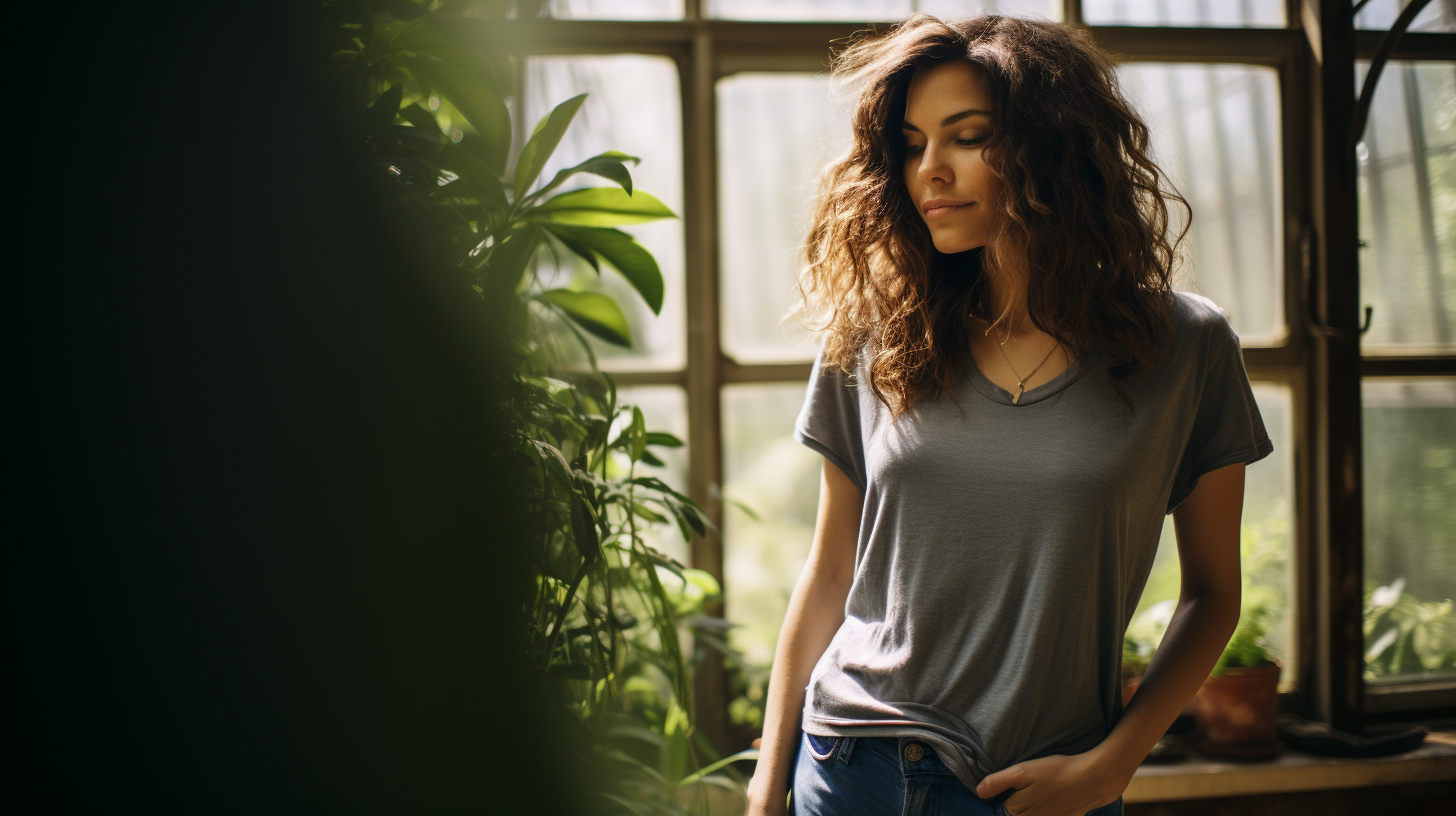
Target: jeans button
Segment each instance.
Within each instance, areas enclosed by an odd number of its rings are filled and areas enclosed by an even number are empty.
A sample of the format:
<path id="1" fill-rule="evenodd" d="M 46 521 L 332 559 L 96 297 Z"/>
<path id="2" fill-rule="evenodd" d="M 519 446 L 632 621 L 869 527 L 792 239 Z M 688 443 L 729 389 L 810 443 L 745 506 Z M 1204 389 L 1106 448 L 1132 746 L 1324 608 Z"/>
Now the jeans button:
<path id="1" fill-rule="evenodd" d="M 920 760 L 924 753 L 923 747 L 915 743 L 910 743 L 905 749 L 905 755 L 906 759 L 912 762 Z"/>

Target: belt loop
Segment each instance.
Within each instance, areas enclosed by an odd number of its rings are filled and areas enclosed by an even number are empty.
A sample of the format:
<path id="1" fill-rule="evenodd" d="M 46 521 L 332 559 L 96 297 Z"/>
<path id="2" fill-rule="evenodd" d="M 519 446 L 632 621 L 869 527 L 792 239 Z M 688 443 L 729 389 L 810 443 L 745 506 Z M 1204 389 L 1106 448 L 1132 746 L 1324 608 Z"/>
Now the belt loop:
<path id="1" fill-rule="evenodd" d="M 857 740 L 857 737 L 843 737 L 837 756 L 844 763 L 848 764 L 850 760 L 850 756 Z"/>

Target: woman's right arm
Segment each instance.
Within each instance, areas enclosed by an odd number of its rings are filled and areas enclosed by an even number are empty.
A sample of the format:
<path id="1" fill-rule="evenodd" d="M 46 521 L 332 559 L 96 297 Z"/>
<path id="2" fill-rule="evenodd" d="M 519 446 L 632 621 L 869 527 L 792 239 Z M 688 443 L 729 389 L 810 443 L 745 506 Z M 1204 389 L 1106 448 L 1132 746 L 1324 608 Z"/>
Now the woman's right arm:
<path id="1" fill-rule="evenodd" d="M 763 734 L 756 769 L 749 785 L 749 816 L 778 816 L 786 811 L 786 800 L 805 699 L 805 688 L 813 669 L 844 620 L 844 605 L 852 582 L 863 495 L 845 473 L 826 459 L 823 463 L 816 528 L 809 557 L 791 596 L 778 642 L 767 691 Z"/>

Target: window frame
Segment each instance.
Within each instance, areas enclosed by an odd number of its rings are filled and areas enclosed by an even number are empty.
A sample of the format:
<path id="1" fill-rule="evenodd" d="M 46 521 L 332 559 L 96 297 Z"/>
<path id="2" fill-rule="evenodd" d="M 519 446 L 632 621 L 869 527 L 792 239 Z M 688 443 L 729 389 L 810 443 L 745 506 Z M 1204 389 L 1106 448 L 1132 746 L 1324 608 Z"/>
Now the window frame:
<path id="1" fill-rule="evenodd" d="M 1363 378 L 1456 375 L 1456 354 L 1360 352 L 1356 170 L 1353 152 L 1342 147 L 1355 107 L 1354 61 L 1372 59 L 1385 32 L 1353 29 L 1349 0 L 1286 0 L 1286 27 L 1236 29 L 1089 25 L 1098 43 L 1121 61 L 1259 65 L 1274 68 L 1278 77 L 1286 336 L 1276 344 L 1243 349 L 1250 380 L 1288 386 L 1292 401 L 1293 515 L 1290 561 L 1296 596 L 1293 600 L 1295 681 L 1281 692 L 1281 706 L 1354 733 L 1380 721 L 1408 721 L 1456 704 L 1456 681 L 1368 686 L 1363 679 L 1363 517 L 1360 384 Z M 823 72 L 832 42 L 886 22 L 749 22 L 703 18 L 706 0 L 685 0 L 686 17 L 678 21 L 523 20 L 458 20 L 460 34 L 477 45 L 524 57 L 631 53 L 669 56 L 677 66 L 681 89 L 686 319 L 686 365 L 674 370 L 609 370 L 621 385 L 671 385 L 685 389 L 688 414 L 688 492 L 723 529 L 721 395 L 724 386 L 740 383 L 795 383 L 807 382 L 812 362 L 744 364 L 731 359 L 721 346 L 715 93 L 718 80 L 739 72 Z M 729 723 L 727 682 L 721 653 L 709 647 L 694 679 L 695 715 L 700 729 L 725 753 L 747 744 Z M 1402 38 L 1389 59 L 1450 61 L 1456 53 L 1456 33 L 1410 33 Z M 691 543 L 691 566 L 725 577 L 722 538 L 711 530 Z M 1063 0 L 1064 20 L 1081 23 L 1081 0 Z M 723 615 L 721 600 L 705 613 Z"/>

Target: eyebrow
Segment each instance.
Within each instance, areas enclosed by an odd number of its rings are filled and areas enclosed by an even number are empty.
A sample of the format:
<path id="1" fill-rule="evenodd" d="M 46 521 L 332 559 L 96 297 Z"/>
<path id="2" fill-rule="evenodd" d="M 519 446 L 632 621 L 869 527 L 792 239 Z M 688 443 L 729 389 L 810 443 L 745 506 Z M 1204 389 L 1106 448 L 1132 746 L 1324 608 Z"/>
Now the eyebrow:
<path id="1" fill-rule="evenodd" d="M 947 117 L 940 122 L 941 127 L 946 127 L 968 117 L 977 115 L 990 117 L 991 111 L 976 109 L 968 109 Z M 918 128 L 906 121 L 902 123 L 902 129 L 905 130 L 920 132 Z"/>

